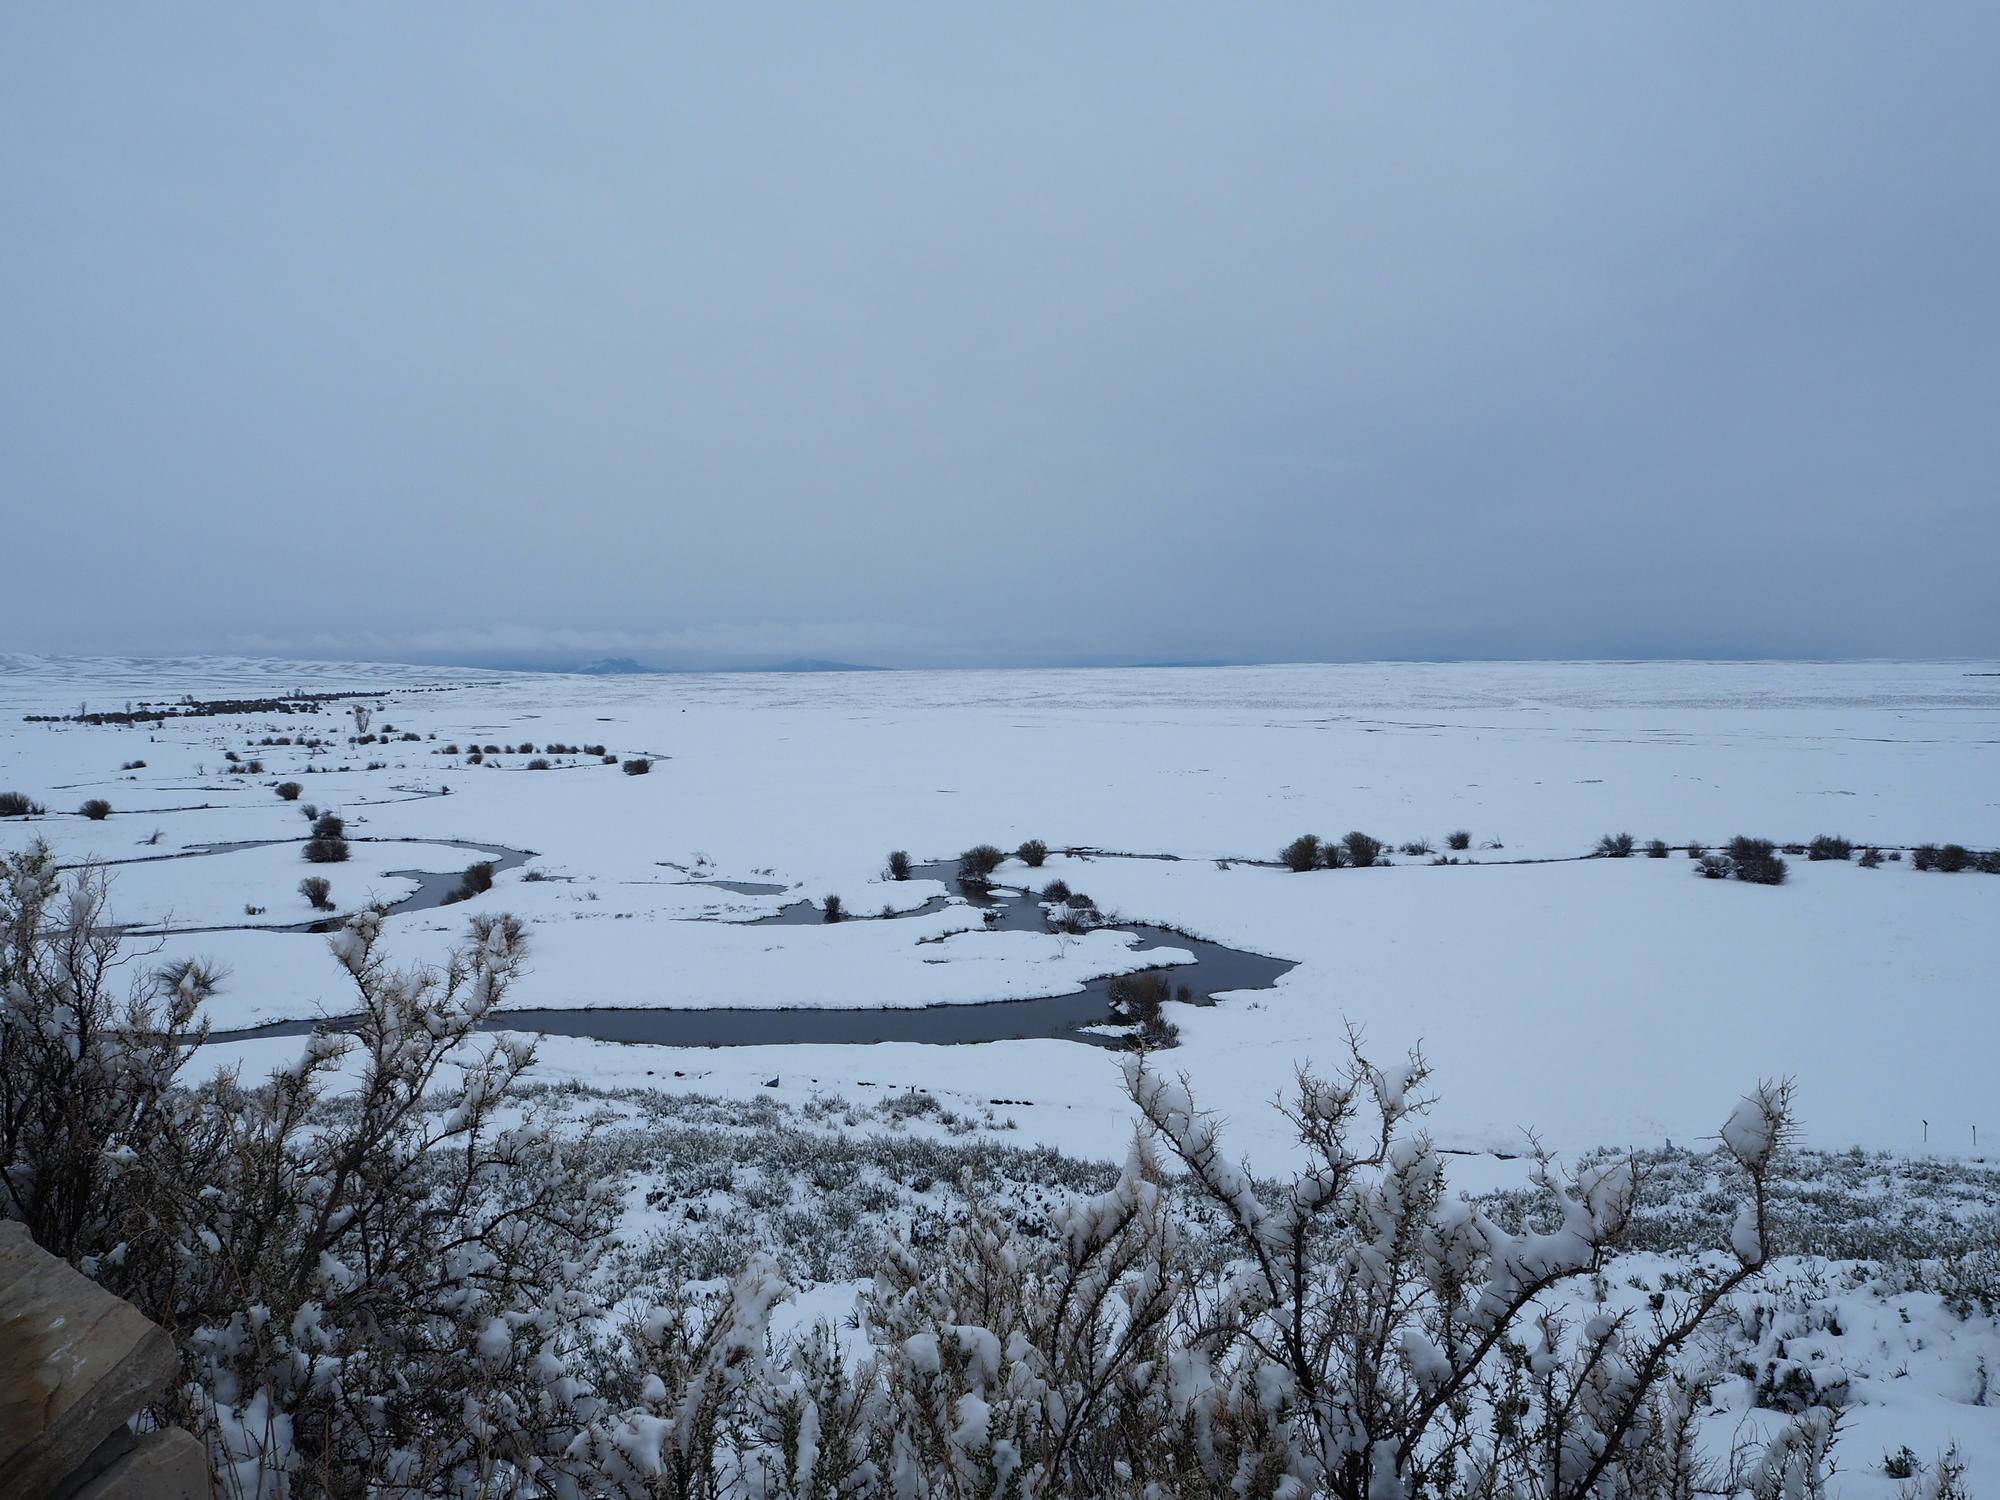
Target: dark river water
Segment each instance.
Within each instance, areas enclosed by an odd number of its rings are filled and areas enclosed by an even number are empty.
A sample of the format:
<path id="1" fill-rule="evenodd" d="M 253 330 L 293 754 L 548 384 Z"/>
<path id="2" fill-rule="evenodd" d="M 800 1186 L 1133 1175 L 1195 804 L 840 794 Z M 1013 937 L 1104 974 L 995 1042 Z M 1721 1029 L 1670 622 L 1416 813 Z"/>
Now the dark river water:
<path id="1" fill-rule="evenodd" d="M 695 1047 L 821 1043 L 864 1044 L 893 1041 L 950 1044 L 1052 1037 L 1114 1047 L 1119 1040 L 1083 1030 L 1110 1020 L 1109 977 L 1064 994 L 1035 998 L 923 1006 L 816 1009 L 782 1008 L 508 1009 L 491 1018 L 490 1028 L 616 1041 Z M 1167 970 L 1176 992 L 1185 986 L 1193 1003 L 1208 1004 L 1220 993 L 1271 988 L 1295 964 L 1189 937 L 1151 924 L 1114 921 L 1109 929 L 1135 935 L 1139 952 L 1176 948 L 1193 955 L 1193 964 L 1174 964 Z M 998 887 L 992 892 L 963 892 L 966 901 L 985 912 L 989 931 L 1047 931 L 1039 901 L 1024 893 Z M 212 1041 L 308 1035 L 321 1022 L 301 1019 L 212 1035 Z M 416 877 L 427 883 L 394 910 L 418 910 L 437 905 L 459 879 L 456 874 Z M 823 910 L 814 902 L 801 900 L 752 925 L 788 925 L 823 922 Z M 848 920 L 890 921 L 943 909 L 951 898 L 941 896 L 897 917 L 857 916 Z M 953 865 L 917 867 L 914 877 L 952 881 Z M 699 882 L 735 890 L 749 882 Z M 744 894 L 768 894 L 784 889 L 766 885 Z M 496 857 L 496 846 L 467 846 Z M 326 1023 L 339 1028 L 344 1017 Z"/>

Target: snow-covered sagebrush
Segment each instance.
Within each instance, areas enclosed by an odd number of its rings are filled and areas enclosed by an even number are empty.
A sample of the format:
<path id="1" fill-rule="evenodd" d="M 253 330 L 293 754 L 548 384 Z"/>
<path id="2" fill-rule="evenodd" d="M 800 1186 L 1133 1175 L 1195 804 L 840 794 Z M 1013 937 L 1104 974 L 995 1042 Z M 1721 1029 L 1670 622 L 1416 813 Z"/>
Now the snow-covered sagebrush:
<path id="1" fill-rule="evenodd" d="M 188 974 L 143 977 L 128 1001 L 113 999 L 101 879 L 86 870 L 62 890 L 46 848 L 34 847 L 11 863 L 4 901 L 6 1008 L 0 1055 L 9 1205 L 48 1247 L 66 1255 L 169 1329 L 183 1348 L 185 1376 L 157 1413 L 205 1436 L 224 1493 L 503 1493 L 563 1482 L 562 1452 L 596 1409 L 571 1367 L 591 1315 L 590 1272 L 607 1239 L 617 1186 L 592 1180 L 578 1135 L 501 1121 L 509 1088 L 531 1059 L 525 1045 L 476 1033 L 521 963 L 520 930 L 505 918 L 481 918 L 444 970 L 393 971 L 379 959 L 377 914 L 361 913 L 332 939 L 360 1011 L 351 1035 L 311 1037 L 296 1065 L 255 1086 L 224 1072 L 191 1089 L 171 1083 L 194 1043 L 192 991 L 211 981 Z M 359 1087 L 330 1101 L 326 1086 L 344 1067 Z"/>

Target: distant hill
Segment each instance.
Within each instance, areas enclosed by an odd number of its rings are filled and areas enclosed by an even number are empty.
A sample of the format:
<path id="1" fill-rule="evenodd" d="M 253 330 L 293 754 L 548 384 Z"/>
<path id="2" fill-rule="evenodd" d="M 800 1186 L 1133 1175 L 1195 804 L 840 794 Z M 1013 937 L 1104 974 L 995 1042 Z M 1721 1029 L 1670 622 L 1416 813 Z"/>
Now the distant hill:
<path id="1" fill-rule="evenodd" d="M 879 667 L 819 659 L 797 658 L 762 667 L 746 668 L 741 670 L 786 673 L 859 672 L 873 672 L 887 670 Z"/>
<path id="2" fill-rule="evenodd" d="M 644 666 L 629 657 L 603 659 L 582 665 L 574 669 L 577 673 L 593 675 L 617 675 L 644 674 L 655 670 Z"/>
<path id="3" fill-rule="evenodd" d="M 801 673 L 871 672 L 887 669 L 824 659 L 796 658 L 778 662 L 706 666 L 680 666 L 660 667 L 648 666 L 628 657 L 603 658 L 567 670 L 586 675 L 646 675 L 700 672 Z"/>

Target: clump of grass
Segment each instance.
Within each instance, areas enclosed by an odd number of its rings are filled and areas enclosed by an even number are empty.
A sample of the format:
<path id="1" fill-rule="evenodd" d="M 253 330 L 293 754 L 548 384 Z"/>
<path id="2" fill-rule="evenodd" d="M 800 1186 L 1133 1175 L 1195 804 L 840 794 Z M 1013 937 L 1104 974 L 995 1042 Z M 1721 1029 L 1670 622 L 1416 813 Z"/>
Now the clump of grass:
<path id="1" fill-rule="evenodd" d="M 1688 857 L 1692 860 L 1699 860 L 1705 858 L 1708 852 L 1704 846 L 1697 842 L 1691 842 L 1686 846 Z"/>
<path id="2" fill-rule="evenodd" d="M 1749 883 L 1776 885 L 1783 883 L 1787 873 L 1786 863 L 1778 854 L 1772 841 L 1739 835 L 1729 844 L 1729 858 L 1736 878 Z"/>
<path id="3" fill-rule="evenodd" d="M 530 771 L 546 771 L 552 768 L 549 759 L 541 757 L 536 757 L 528 761 L 526 769 Z"/>
<path id="4" fill-rule="evenodd" d="M 1668 845 L 1662 840 L 1654 839 L 1647 845 L 1647 857 L 1654 859 L 1664 859 L 1668 857 L 1669 851 Z"/>
<path id="5" fill-rule="evenodd" d="M 1113 978 L 1108 987 L 1113 1023 L 1134 1025 L 1137 1029 L 1126 1044 L 1134 1049 L 1153 1050 L 1177 1045 L 1180 1028 L 1164 1017 L 1163 1006 L 1172 993 L 1169 973 L 1163 970 L 1149 970 Z M 1189 998 L 1190 992 L 1183 988 L 1182 997 Z"/>
<path id="6" fill-rule="evenodd" d="M 1726 879 L 1732 872 L 1731 863 L 1727 857 L 1717 854 L 1705 854 L 1700 857 L 1697 867 L 1697 873 L 1706 879 L 1717 880 Z"/>
<path id="7" fill-rule="evenodd" d="M 112 811 L 112 805 L 106 800 L 99 797 L 85 800 L 79 807 L 80 815 L 92 821 L 100 821 L 108 817 Z"/>
<path id="8" fill-rule="evenodd" d="M 623 773 L 629 776 L 637 776 L 649 774 L 652 764 L 651 760 L 643 757 L 636 757 L 623 761 L 622 766 Z"/>
<path id="9" fill-rule="evenodd" d="M 1056 912 L 1052 914 L 1055 930 L 1072 934 L 1082 934 L 1101 924 L 1102 915 L 1093 899 L 1081 891 L 1067 891 Z"/>
<path id="10" fill-rule="evenodd" d="M 1342 841 L 1349 863 L 1358 868 L 1368 867 L 1378 863 L 1385 847 L 1381 841 L 1359 831 L 1350 831 Z"/>
<path id="11" fill-rule="evenodd" d="M 1594 852 L 1600 857 L 1617 858 L 1627 858 L 1633 853 L 1635 846 L 1635 839 L 1630 833 L 1606 834 L 1599 841 Z"/>
<path id="12" fill-rule="evenodd" d="M 1321 862 L 1325 869 L 1341 869 L 1349 863 L 1349 855 L 1343 843 L 1337 839 L 1321 840 L 1320 850 Z"/>
<path id="13" fill-rule="evenodd" d="M 904 881 L 909 878 L 911 871 L 911 860 L 907 851 L 895 850 L 888 855 L 886 865 L 888 875 L 892 880 Z"/>
<path id="14" fill-rule="evenodd" d="M 1399 847 L 1404 856 L 1415 857 L 1422 857 L 1430 855 L 1434 852 L 1429 840 L 1421 839 L 1406 842 Z"/>
<path id="15" fill-rule="evenodd" d="M 1861 868 L 1873 869 L 1879 867 L 1883 862 L 1883 855 L 1880 849 L 1871 846 L 1863 850 L 1859 863 Z"/>
<path id="16" fill-rule="evenodd" d="M 991 844 L 981 844 L 963 851 L 958 859 L 957 876 L 959 884 L 967 889 L 984 890 L 990 887 L 992 874 L 1006 857 L 1003 851 Z"/>
<path id="17" fill-rule="evenodd" d="M 1840 836 L 1819 835 L 1813 838 L 1807 849 L 1807 855 L 1810 861 L 1817 862 L 1831 860 L 1846 861 L 1852 856 L 1853 847 L 1850 841 Z"/>
<path id="18" fill-rule="evenodd" d="M 1317 835 L 1302 834 L 1282 848 L 1278 856 L 1286 867 L 1294 872 L 1301 873 L 1312 870 L 1320 863 L 1321 851 L 1321 842 Z"/>
<path id="19" fill-rule="evenodd" d="M 469 900 L 492 889 L 496 872 L 491 861 L 481 861 L 468 865 L 462 875 L 459 885 L 446 895 L 441 904 L 445 906 Z"/>
<path id="20" fill-rule="evenodd" d="M 1018 846 L 1015 855 L 1031 868 L 1038 868 L 1043 865 L 1049 851 L 1049 846 L 1041 839 L 1029 839 Z"/>
<path id="21" fill-rule="evenodd" d="M 1447 837 L 1447 843 L 1449 848 L 1454 851 L 1463 851 L 1469 849 L 1472 836 L 1470 831 L 1461 829 L 1450 833 Z"/>

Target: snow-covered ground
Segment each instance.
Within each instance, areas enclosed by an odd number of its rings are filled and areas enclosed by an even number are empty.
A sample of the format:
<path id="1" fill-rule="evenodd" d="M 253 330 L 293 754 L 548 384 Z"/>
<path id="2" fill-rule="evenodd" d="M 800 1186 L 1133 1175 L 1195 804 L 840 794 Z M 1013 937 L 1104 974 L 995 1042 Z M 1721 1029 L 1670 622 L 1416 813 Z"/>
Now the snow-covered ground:
<path id="1" fill-rule="evenodd" d="M 472 913 L 510 910 L 530 925 L 532 970 L 511 996 L 517 1007 L 903 1007 L 1047 995 L 1148 964 L 1114 926 L 1081 939 L 988 930 L 936 882 L 885 879 L 889 850 L 940 861 L 977 842 L 1095 851 L 1002 868 L 1003 881 L 1066 880 L 1113 913 L 1297 963 L 1275 986 L 1203 1008 L 1169 1005 L 1183 1044 L 1168 1055 L 1259 1173 L 1283 1174 L 1292 1158 L 1287 1132 L 1267 1106 L 1301 1062 L 1336 1063 L 1352 1024 L 1382 1056 L 1420 1044 L 1435 1066 L 1434 1138 L 1455 1152 L 1454 1180 L 1481 1191 L 1514 1185 L 1525 1128 L 1560 1150 L 1698 1143 L 1758 1076 L 1795 1075 L 1809 1144 L 1980 1162 L 2000 1129 L 1999 878 L 1795 859 L 1781 887 L 1697 880 L 1688 858 L 1581 859 L 1606 832 L 1714 845 L 1740 833 L 1799 843 L 1826 832 L 1863 844 L 2000 846 L 2000 666 L 1990 662 L 1476 664 L 830 675 L 575 677 L 249 661 L 0 659 L 0 787 L 48 806 L 47 816 L 0 819 L 0 851 L 45 837 L 67 861 L 112 861 L 114 912 L 130 924 L 265 929 L 173 935 L 162 953 L 210 956 L 230 972 L 209 1019 L 220 1029 L 347 1008 L 346 984 L 319 935 L 267 929 L 310 918 L 298 879 L 326 874 L 342 910 L 411 893 L 404 871 L 455 872 L 480 855 L 442 840 L 535 852 L 470 903 L 390 917 L 388 945 L 399 959 L 438 959 Z M 681 1092 L 798 1114 L 919 1089 L 971 1133 L 1099 1161 L 1119 1154 L 1132 1126 L 1112 1053 L 1074 1041 L 677 1049 L 546 1038 L 536 1077 Z M 1848 1290 L 1837 1335 L 1816 1329 L 1797 1347 L 1860 1363 L 1880 1388 L 1862 1440 L 1932 1451 L 1954 1436 L 2000 1472 L 2000 1435 L 1975 1397 L 1993 1328 L 1952 1331 L 1917 1291 L 1900 1302 Z M 1398 843 L 1470 831 L 1469 864 L 1290 873 L 1268 863 L 1294 835 L 1355 829 Z M 297 691 L 362 693 L 308 713 L 249 712 L 121 728 L 25 718 Z M 353 859 L 321 868 L 300 858 L 306 803 L 346 818 Z M 793 902 L 834 894 L 861 920 L 827 925 L 749 925 Z M 218 1043 L 206 1055 L 257 1071 L 295 1056 L 296 1040 Z M 652 758 L 646 776 L 548 742 Z M 367 706 L 378 742 L 352 746 L 351 702 Z M 163 860 L 222 842 L 292 841 Z M 92 796 L 114 807 L 101 823 L 75 812 Z M 757 882 L 780 890 L 740 895 L 708 881 Z M 1893 1493 L 1879 1471 L 1851 1494 Z"/>
<path id="2" fill-rule="evenodd" d="M 348 820 L 355 860 L 312 872 L 285 846 L 117 867 L 114 904 L 124 920 L 192 926 L 301 920 L 300 875 L 326 873 L 343 904 L 407 894 L 389 869 L 453 870 L 477 855 L 426 840 L 455 839 L 537 853 L 475 903 L 393 919 L 397 955 L 435 959 L 473 911 L 509 909 L 531 923 L 535 960 L 514 1001 L 525 1006 L 905 1006 L 1050 994 L 1143 964 L 1112 931 L 1078 941 L 982 930 L 967 908 L 828 927 L 742 925 L 793 900 L 840 894 L 851 912 L 911 911 L 943 888 L 882 878 L 889 849 L 934 861 L 981 840 L 1181 856 L 1177 861 L 1053 857 L 1036 881 L 1060 875 L 1119 914 L 1299 963 L 1273 990 L 1177 1015 L 1196 1090 L 1232 1115 L 1270 1096 L 1296 1060 L 1331 1058 L 1352 1022 L 1383 1052 L 1421 1043 L 1439 1069 L 1438 1139 L 1453 1147 L 1511 1149 L 1531 1124 L 1558 1146 L 1691 1140 L 1758 1074 L 1797 1075 L 1807 1135 L 1820 1145 L 1963 1152 L 2000 1128 L 1989 1076 L 2000 1042 L 1992 948 L 2000 880 L 1796 860 L 1782 888 L 1695 880 L 1686 859 L 1503 864 L 1518 859 L 1574 860 L 1606 832 L 1715 844 L 1740 831 L 1787 841 L 1838 832 L 1858 842 L 2000 844 L 2000 679 L 1991 663 L 1390 665 L 1168 670 L 595 678 L 290 663 L 0 660 L 0 783 L 52 808 L 48 818 L 0 821 L 0 843 L 47 836 L 67 858 L 137 859 L 220 841 L 305 837 L 305 821 L 270 789 L 288 777 Z M 1072 1043 L 1012 1042 L 975 1048 L 756 1048 L 682 1058 L 714 1088 L 756 1088 L 773 1075 L 841 1086 L 882 1074 L 1034 1102 L 1051 1141 L 1074 1150 L 1123 1132 L 1111 1057 Z M 175 939 L 232 970 L 212 1019 L 222 1028 L 339 1007 L 343 986 L 320 937 L 247 931 Z M 22 722 L 25 715 L 287 691 L 354 691 L 397 739 L 352 747 L 346 701 L 309 713 L 169 719 L 161 729 Z M 1476 865 L 1291 873 L 1255 865 L 1296 834 L 1356 828 L 1398 843 L 1470 830 Z M 596 1079 L 673 1072 L 629 1049 L 568 1042 L 546 1048 L 547 1065 Z M 506 747 L 551 741 L 655 758 L 648 776 L 569 754 L 541 773 Z M 784 894 L 741 896 L 694 879 L 767 880 Z M 310 733 L 331 742 L 316 753 L 258 741 Z M 92 795 L 114 804 L 101 824 L 73 814 Z M 438 750 L 501 745 L 483 766 Z M 227 751 L 263 761 L 262 775 L 231 774 Z"/>

